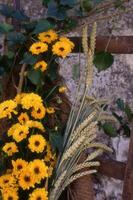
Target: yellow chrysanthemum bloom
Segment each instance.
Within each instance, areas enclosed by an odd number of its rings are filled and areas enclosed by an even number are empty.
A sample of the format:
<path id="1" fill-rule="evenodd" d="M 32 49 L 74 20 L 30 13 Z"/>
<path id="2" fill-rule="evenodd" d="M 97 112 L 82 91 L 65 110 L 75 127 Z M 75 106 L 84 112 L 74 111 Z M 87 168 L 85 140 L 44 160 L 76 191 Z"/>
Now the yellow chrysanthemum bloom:
<path id="1" fill-rule="evenodd" d="M 42 60 L 42 61 L 37 62 L 34 66 L 34 69 L 39 69 L 43 72 L 47 70 L 47 63 L 46 62 Z"/>
<path id="2" fill-rule="evenodd" d="M 60 88 L 59 86 L 59 93 L 63 93 L 66 92 L 67 88 L 65 86 L 61 86 Z"/>
<path id="3" fill-rule="evenodd" d="M 4 189 L 7 188 L 13 187 L 13 189 L 16 185 L 16 180 L 14 176 L 12 175 L 14 174 L 7 174 L 0 176 L 0 188 Z"/>
<path id="4" fill-rule="evenodd" d="M 33 108 L 38 109 L 38 106 L 39 108 L 41 104 L 42 106 L 43 101 L 41 97 L 38 95 L 34 93 L 28 93 L 22 98 L 21 103 L 23 109 L 27 109 L 28 110 L 33 107 Z"/>
<path id="5" fill-rule="evenodd" d="M 35 128 L 40 130 L 44 132 L 45 131 L 44 127 L 41 122 L 30 120 L 26 122 L 26 126 L 28 126 L 30 128 Z"/>
<path id="6" fill-rule="evenodd" d="M 35 189 L 30 195 L 29 200 L 39 200 L 37 199 L 42 200 L 48 200 L 48 192 L 44 189 L 46 188 L 37 188 L 39 189 Z"/>
<path id="7" fill-rule="evenodd" d="M 38 183 L 43 179 L 47 177 L 48 177 L 48 168 L 44 162 L 44 161 L 37 159 L 36 159 L 30 163 L 29 166 L 30 169 L 33 174 L 33 175 L 35 179 L 36 183 Z"/>
<path id="8" fill-rule="evenodd" d="M 9 128 L 7 135 L 8 134 L 9 137 L 13 135 L 14 131 L 20 127 L 20 125 L 21 124 L 17 123 L 13 125 Z"/>
<path id="9" fill-rule="evenodd" d="M 46 141 L 44 137 L 41 135 L 38 134 L 30 136 L 29 140 L 28 138 L 29 143 L 28 146 L 29 148 L 32 152 L 41 153 L 43 152 L 46 145 Z"/>
<path id="10" fill-rule="evenodd" d="M 28 166 L 28 162 L 22 159 L 16 159 L 18 160 L 13 161 L 15 160 L 12 160 L 13 172 L 14 175 L 17 176 L 20 174 L 23 169 L 24 169 Z"/>
<path id="11" fill-rule="evenodd" d="M 12 189 L 8 188 L 9 189 L 5 192 L 4 190 L 2 193 L 2 199 L 5 200 L 18 200 L 19 199 L 17 191 L 16 191 Z"/>
<path id="12" fill-rule="evenodd" d="M 51 166 L 48 168 L 48 177 L 51 177 L 53 173 L 54 168 Z"/>
<path id="13" fill-rule="evenodd" d="M 29 51 L 33 54 L 38 55 L 38 54 L 46 52 L 48 49 L 48 45 L 46 43 L 40 42 L 35 42 L 37 43 L 33 43 L 30 48 Z"/>
<path id="14" fill-rule="evenodd" d="M 53 160 L 53 156 L 55 159 L 55 154 L 52 153 L 51 145 L 47 142 L 46 153 L 45 157 L 44 158 L 45 163 L 46 162 L 51 162 L 49 161 Z"/>
<path id="15" fill-rule="evenodd" d="M 55 113 L 55 109 L 52 107 L 48 107 L 47 109 L 46 107 L 46 111 L 48 114 L 52 114 Z"/>
<path id="16" fill-rule="evenodd" d="M 55 43 L 52 48 L 52 51 L 54 55 L 61 56 L 63 58 L 64 58 L 70 53 L 71 53 L 73 48 L 71 44 L 69 43 L 71 42 L 63 41 L 59 41 Z"/>
<path id="17" fill-rule="evenodd" d="M 45 117 L 46 111 L 45 107 L 42 105 L 44 104 L 40 105 L 40 106 L 36 111 L 33 107 L 31 114 L 32 117 L 36 119 L 43 119 Z"/>
<path id="18" fill-rule="evenodd" d="M 35 183 L 35 181 L 33 173 L 31 173 L 31 170 L 27 167 L 23 170 L 22 170 L 18 178 L 18 182 L 20 187 L 24 190 L 29 189 L 32 187 L 34 187 Z"/>
<path id="19" fill-rule="evenodd" d="M 12 156 L 14 153 L 18 152 L 18 148 L 16 144 L 14 143 L 16 142 L 9 142 L 11 143 L 7 143 L 3 146 L 2 150 L 6 153 L 7 153 L 8 156 Z"/>
<path id="20" fill-rule="evenodd" d="M 22 103 L 21 102 L 21 100 L 25 95 L 27 93 L 20 93 L 19 95 L 18 93 L 14 99 L 14 101 L 18 104 Z"/>
<path id="21" fill-rule="evenodd" d="M 24 125 L 20 125 L 16 128 L 18 129 L 15 129 L 12 136 L 13 138 L 16 142 L 20 142 L 24 139 L 27 138 L 28 132 L 29 134 L 29 130 L 28 126 Z"/>
<path id="22" fill-rule="evenodd" d="M 18 120 L 20 124 L 25 124 L 28 120 L 29 122 L 29 115 L 28 117 L 27 113 L 21 113 L 18 118 Z"/>
<path id="23" fill-rule="evenodd" d="M 16 110 L 15 110 L 17 106 L 16 102 L 12 100 L 8 100 L 3 102 L 0 104 L 0 119 L 7 117 L 11 118 L 11 115 L 12 113 L 17 114 Z"/>
<path id="24" fill-rule="evenodd" d="M 58 36 L 55 31 L 51 30 L 48 30 L 48 31 L 40 33 L 38 36 L 38 38 L 41 42 L 45 42 L 49 44 L 50 43 L 54 41 L 58 38 Z"/>
<path id="25" fill-rule="evenodd" d="M 74 44 L 74 43 L 67 38 L 66 37 L 62 37 L 61 36 L 60 41 L 69 43 L 72 49 L 73 49 L 75 45 Z"/>

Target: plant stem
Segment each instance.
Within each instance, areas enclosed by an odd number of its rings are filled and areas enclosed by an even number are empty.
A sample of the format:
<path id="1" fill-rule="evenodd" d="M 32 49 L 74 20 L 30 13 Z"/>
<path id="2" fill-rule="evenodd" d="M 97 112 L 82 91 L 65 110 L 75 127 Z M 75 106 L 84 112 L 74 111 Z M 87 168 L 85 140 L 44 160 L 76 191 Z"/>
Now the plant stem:
<path id="1" fill-rule="evenodd" d="M 22 90 L 23 83 L 24 79 L 24 73 L 26 68 L 26 64 L 23 64 L 21 68 L 20 75 L 19 83 L 18 86 L 17 90 L 17 94 L 20 94 Z"/>

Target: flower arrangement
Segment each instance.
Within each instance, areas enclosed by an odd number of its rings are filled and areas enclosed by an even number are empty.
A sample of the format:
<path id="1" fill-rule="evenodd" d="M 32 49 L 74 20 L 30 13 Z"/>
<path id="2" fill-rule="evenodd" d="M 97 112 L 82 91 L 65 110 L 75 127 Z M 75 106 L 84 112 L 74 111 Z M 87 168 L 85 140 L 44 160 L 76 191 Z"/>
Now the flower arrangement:
<path id="1" fill-rule="evenodd" d="M 24 90 L 24 79 L 27 74 L 26 68 L 31 67 L 30 65 L 26 66 L 24 62 L 20 72 L 20 78 L 17 90 L 17 95 L 12 99 L 4 101 L 0 104 L 0 119 L 6 119 L 8 123 L 8 128 L 2 140 L 1 154 L 3 159 L 2 161 L 5 167 L 0 178 L 0 189 L 3 200 L 20 200 L 24 199 L 29 200 L 58 200 L 61 194 L 66 187 L 75 180 L 88 174 L 95 173 L 97 169 L 91 169 L 94 167 L 99 166 L 99 162 L 92 160 L 94 159 L 105 150 L 109 151 L 111 150 L 107 146 L 97 142 L 94 142 L 98 128 L 98 123 L 102 117 L 103 118 L 102 101 L 98 101 L 94 98 L 87 97 L 87 93 L 92 83 L 93 69 L 93 62 L 95 45 L 96 31 L 96 24 L 94 24 L 90 41 L 90 48 L 88 48 L 87 33 L 87 28 L 83 28 L 83 47 L 86 58 L 86 67 L 84 77 L 81 77 L 75 98 L 75 101 L 72 107 L 65 131 L 60 127 L 62 133 L 61 148 L 55 148 L 50 137 L 49 136 L 54 134 L 53 129 L 57 132 L 56 136 L 59 136 L 59 118 L 52 128 L 49 123 L 52 119 L 53 116 L 57 116 L 58 108 L 50 105 L 47 99 L 52 94 L 54 99 L 55 97 L 66 92 L 66 87 L 63 85 L 56 86 L 56 91 L 53 96 L 53 88 L 47 95 L 40 89 L 40 84 L 34 91 L 34 87 L 29 87 Z M 59 37 L 55 31 L 50 29 L 50 30 L 38 34 L 34 39 L 34 43 L 30 44 L 29 51 L 36 58 L 36 62 L 32 65 L 34 71 L 38 70 L 43 76 L 43 82 L 47 76 L 50 76 L 49 69 L 53 63 L 50 62 L 54 61 L 55 62 L 57 58 L 64 58 L 72 52 L 74 45 L 67 37 Z M 93 150 L 82 163 L 78 163 L 85 150 L 91 148 Z M 55 143 L 59 143 L 60 137 L 54 137 Z M 81 172 L 84 168 L 86 170 Z"/>

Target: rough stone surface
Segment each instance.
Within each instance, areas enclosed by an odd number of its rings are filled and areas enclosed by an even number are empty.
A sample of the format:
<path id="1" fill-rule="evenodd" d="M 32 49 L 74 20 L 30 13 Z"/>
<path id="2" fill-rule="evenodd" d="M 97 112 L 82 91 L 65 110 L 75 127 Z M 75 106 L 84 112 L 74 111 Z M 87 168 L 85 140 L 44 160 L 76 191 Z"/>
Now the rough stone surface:
<path id="1" fill-rule="evenodd" d="M 93 86 L 91 90 L 91 94 L 97 96 L 95 97 L 100 97 L 105 98 L 109 101 L 112 106 L 114 102 L 119 96 L 133 107 L 133 100 L 132 102 L 133 96 L 133 55 L 115 55 L 114 57 L 115 61 L 112 67 L 105 71 L 98 73 L 95 68 L 95 74 L 93 84 Z M 133 35 L 133 16 L 132 12 L 127 13 L 122 16 L 116 18 L 112 17 L 105 21 L 99 21 L 98 26 L 98 35 Z M 122 182 L 114 179 L 111 179 L 97 175 L 95 180 L 96 180 L 95 188 L 96 196 L 96 200 L 120 200 L 122 199 L 121 195 L 122 191 Z M 69 89 L 69 94 L 72 101 L 74 97 L 73 95 L 78 81 L 77 77 L 74 77 L 73 72 L 76 67 L 78 73 L 79 63 L 80 60 L 80 68 L 81 72 L 85 63 L 83 55 L 77 55 L 73 54 L 70 58 L 66 59 L 65 61 L 61 60 L 61 73 L 64 77 L 67 85 Z M 113 148 L 115 152 L 113 156 L 116 160 L 123 161 L 127 161 L 127 156 L 129 141 L 130 140 L 122 136 L 112 139 L 102 134 L 102 139 L 106 144 L 110 144 Z M 38 1 L 34 0 L 21 0 L 22 6 L 28 15 L 35 19 L 41 16 L 45 16 L 45 12 L 44 8 L 42 8 L 41 4 L 41 0 Z M 80 35 L 82 29 L 78 28 L 75 32 L 70 33 L 70 35 Z M 133 1 L 129 1 L 128 5 L 127 3 L 128 8 L 133 8 Z M 98 17 L 96 15 L 91 17 L 91 21 Z M 107 13 L 107 14 L 113 13 L 113 9 Z M 104 13 L 100 16 L 103 17 L 106 13 Z M 1 22 L 4 19 L 0 18 Z M 0 0 L 0 4 L 2 2 L 4 1 Z"/>

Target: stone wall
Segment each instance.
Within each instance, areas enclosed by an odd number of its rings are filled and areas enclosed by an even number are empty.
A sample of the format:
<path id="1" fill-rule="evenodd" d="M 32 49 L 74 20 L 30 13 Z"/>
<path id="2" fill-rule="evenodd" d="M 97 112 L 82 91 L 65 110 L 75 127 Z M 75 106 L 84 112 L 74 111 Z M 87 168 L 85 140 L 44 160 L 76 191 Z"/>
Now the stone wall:
<path id="1" fill-rule="evenodd" d="M 91 94 L 99 97 L 106 98 L 110 102 L 111 106 L 117 98 L 121 98 L 130 104 L 133 109 L 133 55 L 114 55 L 115 62 L 112 67 L 105 71 L 98 73 L 95 68 L 95 74 L 93 84 L 93 86 L 91 90 Z M 105 21 L 98 22 L 98 35 L 109 35 L 111 34 L 116 36 L 119 35 L 133 35 L 133 16 L 132 12 L 125 14 L 116 18 L 111 18 Z M 95 184 L 96 198 L 98 200 L 121 200 L 122 182 L 111 179 L 97 175 L 96 178 L 96 186 Z M 64 77 L 67 85 L 69 89 L 69 94 L 72 101 L 74 97 L 73 95 L 78 81 L 73 78 L 73 69 L 75 66 L 79 67 L 79 58 L 81 63 L 80 66 L 81 71 L 84 64 L 84 55 L 79 55 L 73 54 L 72 56 L 64 61 L 61 61 L 61 73 Z M 102 133 L 101 140 L 108 144 L 113 148 L 115 152 L 113 156 L 116 160 L 123 161 L 127 161 L 127 155 L 128 149 L 129 139 L 125 138 L 126 137 L 121 136 L 117 138 L 111 139 L 103 134 Z M 21 0 L 22 6 L 28 15 L 35 19 L 41 16 L 45 16 L 45 10 L 41 6 L 41 0 Z M 81 31 L 78 27 L 77 30 L 69 34 L 71 35 L 80 35 Z M 128 7 L 133 8 L 133 2 L 129 0 Z M 109 13 L 113 13 L 113 10 L 109 12 Z M 96 19 L 95 15 L 92 19 Z M 0 4 L 2 2 L 4 1 L 0 0 Z"/>

